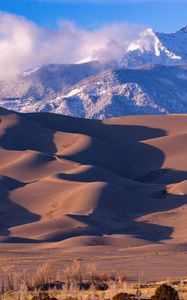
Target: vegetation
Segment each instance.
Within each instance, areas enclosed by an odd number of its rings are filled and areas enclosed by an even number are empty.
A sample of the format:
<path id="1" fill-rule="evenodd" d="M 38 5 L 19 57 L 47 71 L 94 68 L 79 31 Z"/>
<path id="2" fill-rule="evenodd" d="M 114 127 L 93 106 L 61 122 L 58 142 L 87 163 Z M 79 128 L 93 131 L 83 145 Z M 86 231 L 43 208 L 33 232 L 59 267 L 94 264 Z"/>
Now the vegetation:
<path id="1" fill-rule="evenodd" d="M 179 296 L 177 291 L 171 286 L 166 284 L 163 284 L 159 287 L 158 287 L 155 293 L 155 295 L 151 297 L 151 300 L 179 300 Z"/>
<path id="2" fill-rule="evenodd" d="M 131 300 L 135 299 L 135 296 L 131 294 L 125 293 L 121 292 L 123 293 L 120 293 L 114 296 L 113 299 L 114 300 Z"/>
<path id="3" fill-rule="evenodd" d="M 75 260 L 73 263 L 61 272 L 57 271 L 53 266 L 47 263 L 42 265 L 32 274 L 25 271 L 19 272 L 14 272 L 10 266 L 6 265 L 6 267 L 1 268 L 0 285 L 0 300 L 187 300 L 187 280 L 178 280 L 173 282 L 142 284 L 142 278 L 138 278 L 137 284 L 131 284 L 127 282 L 125 276 L 120 276 L 116 273 L 106 274 L 99 273 L 95 265 L 82 266 L 80 261 Z"/>
<path id="4" fill-rule="evenodd" d="M 31 300 L 58 300 L 58 299 L 54 297 L 50 297 L 48 293 L 39 293 L 39 295 L 37 296 L 33 296 Z"/>

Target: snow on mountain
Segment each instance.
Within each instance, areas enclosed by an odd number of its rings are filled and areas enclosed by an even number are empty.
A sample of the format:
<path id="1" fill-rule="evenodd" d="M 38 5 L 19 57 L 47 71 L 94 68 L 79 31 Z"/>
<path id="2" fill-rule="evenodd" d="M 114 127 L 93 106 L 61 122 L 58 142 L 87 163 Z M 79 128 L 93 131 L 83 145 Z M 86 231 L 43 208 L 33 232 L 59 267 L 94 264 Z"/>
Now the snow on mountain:
<path id="1" fill-rule="evenodd" d="M 62 114 L 87 118 L 106 118 L 132 114 L 182 113 L 187 111 L 187 26 L 172 34 L 156 33 L 150 28 L 145 30 L 140 33 L 139 38 L 130 43 L 124 51 L 123 57 L 117 57 L 116 61 L 108 62 L 105 65 L 97 61 L 81 63 L 90 59 L 88 58 L 76 64 L 64 65 L 49 65 L 31 70 L 27 70 L 16 79 L 11 81 L 0 81 L 0 106 L 10 109 L 23 112 L 34 111 L 43 111 L 54 112 Z"/>
<path id="2" fill-rule="evenodd" d="M 44 99 L 37 102 L 33 100 L 29 101 L 15 101 L 9 108 L 23 112 L 34 111 L 49 111 L 61 114 L 85 118 L 91 118 L 100 119 L 120 116 L 134 114 L 151 114 L 174 113 L 180 113 L 187 112 L 187 65 L 179 66 L 170 66 L 148 65 L 134 69 L 119 69 L 109 70 L 83 80 L 77 84 L 63 92 L 54 98 Z M 6 107 L 5 101 L 2 106 Z"/>
<path id="3" fill-rule="evenodd" d="M 145 64 L 165 64 L 163 65 L 172 64 L 178 64 L 187 63 L 187 27 L 185 27 L 180 30 L 174 33 L 168 34 L 155 32 L 153 29 L 149 28 L 141 33 L 138 39 L 129 44 L 128 48 L 124 55 L 120 61 L 119 66 L 128 67 L 134 67 L 139 66 Z"/>
<path id="4" fill-rule="evenodd" d="M 55 64 L 46 65 L 39 68 L 28 70 L 24 72 L 14 80 L 4 81 L 0 81 L 0 99 L 4 99 L 4 101 L 13 101 L 19 99 L 33 99 L 37 101 L 47 97 L 54 97 L 58 92 L 63 90 L 75 84 L 85 78 L 96 74 L 100 72 L 104 68 L 97 62 L 96 61 L 92 62 L 79 64 L 69 64 L 65 65 Z"/>
<path id="5" fill-rule="evenodd" d="M 75 115 L 80 117 L 101 119 L 133 114 L 150 114 L 173 113 L 178 113 L 187 112 L 187 65 L 181 66 L 170 66 L 148 65 L 134 69 L 118 69 L 106 71 L 101 74 L 94 76 L 83 81 L 71 88 L 56 99 L 56 100 L 61 102 L 55 112 L 70 115 Z"/>

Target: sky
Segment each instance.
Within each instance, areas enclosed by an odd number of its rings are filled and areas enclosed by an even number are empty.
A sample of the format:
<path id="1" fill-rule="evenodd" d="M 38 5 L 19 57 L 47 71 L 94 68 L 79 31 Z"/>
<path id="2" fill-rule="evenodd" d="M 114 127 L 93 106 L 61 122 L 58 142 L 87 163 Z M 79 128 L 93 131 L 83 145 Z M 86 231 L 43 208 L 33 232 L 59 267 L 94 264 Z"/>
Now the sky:
<path id="1" fill-rule="evenodd" d="M 113 60 L 122 56 L 124 51 L 128 49 L 129 45 L 138 40 L 144 30 L 149 27 L 161 32 L 173 32 L 187 25 L 187 0 L 121 0 L 0 0 L 0 79 L 8 79 L 17 76 L 20 72 L 46 64 L 53 63 L 75 63 L 87 60 L 98 60 L 106 62 Z M 151 47 L 151 37 L 144 37 L 143 42 L 146 47 Z"/>
<path id="2" fill-rule="evenodd" d="M 24 16 L 30 20 L 31 20 L 39 25 L 55 29 L 60 19 L 65 19 L 73 21 L 79 26 L 91 29 L 107 23 L 118 22 L 123 22 L 136 23 L 151 27 L 158 31 L 167 32 L 172 32 L 187 24 L 187 0 L 153 0 L 155 1 L 147 0 L 0 0 L 0 10 Z"/>

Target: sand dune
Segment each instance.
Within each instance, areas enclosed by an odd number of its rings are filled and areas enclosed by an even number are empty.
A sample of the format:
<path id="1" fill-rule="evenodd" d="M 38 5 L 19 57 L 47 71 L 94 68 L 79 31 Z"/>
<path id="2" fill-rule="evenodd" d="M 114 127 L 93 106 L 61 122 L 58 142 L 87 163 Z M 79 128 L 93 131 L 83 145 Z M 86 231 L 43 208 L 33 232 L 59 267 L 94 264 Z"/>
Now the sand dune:
<path id="1" fill-rule="evenodd" d="M 187 140 L 187 115 L 182 115 L 126 117 L 102 121 L 79 119 L 46 113 L 24 114 L 16 113 L 0 108 L 0 242 L 8 244 L 11 250 L 11 243 L 40 244 L 40 250 L 44 242 L 50 250 L 50 243 L 57 249 L 65 249 L 67 253 L 72 253 L 73 249 L 81 249 L 82 253 L 88 253 L 88 248 L 96 247 L 121 251 L 127 251 L 131 249 L 146 249 L 150 248 L 150 252 L 162 246 L 167 248 L 183 246 L 182 251 L 187 251 L 187 164 L 186 160 Z"/>

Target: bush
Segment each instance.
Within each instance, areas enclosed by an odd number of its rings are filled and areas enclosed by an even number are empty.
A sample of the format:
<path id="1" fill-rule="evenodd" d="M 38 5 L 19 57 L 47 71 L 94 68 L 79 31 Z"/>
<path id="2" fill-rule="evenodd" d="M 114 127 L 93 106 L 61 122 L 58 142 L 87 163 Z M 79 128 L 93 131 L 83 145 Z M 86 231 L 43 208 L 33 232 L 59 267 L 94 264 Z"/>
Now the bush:
<path id="1" fill-rule="evenodd" d="M 161 286 L 156 289 L 155 295 L 151 297 L 151 300 L 179 300 L 179 296 L 177 291 L 172 287 L 166 284 L 162 284 Z"/>
<path id="2" fill-rule="evenodd" d="M 64 285 L 66 284 L 63 282 L 56 281 L 56 282 L 42 284 L 38 284 L 36 287 L 36 289 L 40 290 L 41 291 L 48 291 L 54 289 L 58 290 L 62 290 Z"/>
<path id="3" fill-rule="evenodd" d="M 57 276 L 58 277 L 57 271 L 53 266 L 48 263 L 44 263 L 46 264 L 41 265 L 37 270 L 35 277 L 35 285 L 44 284 L 48 284 L 56 281 L 58 280 Z"/>
<path id="4" fill-rule="evenodd" d="M 39 293 L 39 295 L 37 296 L 33 296 L 31 300 L 57 300 L 57 298 L 53 297 L 51 297 L 47 294 L 49 293 Z"/>
<path id="5" fill-rule="evenodd" d="M 131 295 L 127 293 L 120 293 L 116 295 L 111 299 L 116 300 L 131 300 L 135 299 L 134 296 Z"/>
<path id="6" fill-rule="evenodd" d="M 109 287 L 107 283 L 103 282 L 102 282 L 100 283 L 99 283 L 95 285 L 95 289 L 99 291 L 106 291 Z"/>

